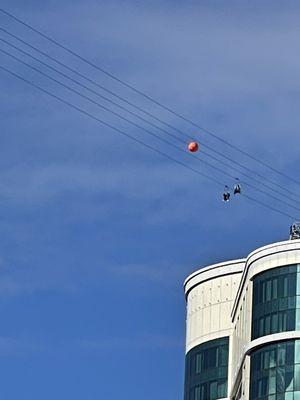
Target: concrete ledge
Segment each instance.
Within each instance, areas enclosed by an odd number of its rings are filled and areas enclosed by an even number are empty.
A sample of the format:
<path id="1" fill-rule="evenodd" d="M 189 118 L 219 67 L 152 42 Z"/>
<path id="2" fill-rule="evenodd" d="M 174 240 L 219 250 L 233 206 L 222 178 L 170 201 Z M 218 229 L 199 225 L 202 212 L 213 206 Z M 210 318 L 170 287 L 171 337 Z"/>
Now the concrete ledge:
<path id="1" fill-rule="evenodd" d="M 187 299 L 188 294 L 193 288 L 202 283 L 222 276 L 239 273 L 243 272 L 245 264 L 246 259 L 238 259 L 216 264 L 202 268 L 192 274 L 185 280 L 184 285 L 185 294 Z"/>

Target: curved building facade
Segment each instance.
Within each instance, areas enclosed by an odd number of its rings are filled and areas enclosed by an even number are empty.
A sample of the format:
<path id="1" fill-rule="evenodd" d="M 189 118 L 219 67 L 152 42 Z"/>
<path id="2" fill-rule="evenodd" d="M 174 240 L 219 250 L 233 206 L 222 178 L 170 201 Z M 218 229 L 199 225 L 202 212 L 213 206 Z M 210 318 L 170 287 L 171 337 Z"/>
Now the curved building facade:
<path id="1" fill-rule="evenodd" d="M 230 375 L 231 356 L 229 350 L 232 341 L 233 325 L 230 319 L 230 315 L 237 292 L 244 268 L 245 260 L 237 260 L 213 265 L 200 269 L 187 278 L 184 285 L 187 304 L 186 337 L 185 398 L 185 400 L 212 399 L 227 398 Z"/>
<path id="2" fill-rule="evenodd" d="M 265 246 L 254 251 L 245 259 L 226 262 L 202 268 L 191 275 L 186 279 L 184 286 L 187 305 L 186 334 L 185 400 L 245 399 L 256 400 L 300 400 L 300 240 L 290 240 Z"/>

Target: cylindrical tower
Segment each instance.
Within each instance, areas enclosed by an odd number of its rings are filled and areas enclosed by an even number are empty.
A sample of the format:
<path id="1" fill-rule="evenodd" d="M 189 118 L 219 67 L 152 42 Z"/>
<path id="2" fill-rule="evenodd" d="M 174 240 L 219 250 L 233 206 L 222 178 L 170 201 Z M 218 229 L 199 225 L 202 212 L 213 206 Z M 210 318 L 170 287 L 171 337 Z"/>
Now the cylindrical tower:
<path id="1" fill-rule="evenodd" d="M 200 269 L 187 278 L 184 285 L 187 307 L 186 336 L 185 400 L 211 400 L 223 398 L 228 398 L 228 388 L 231 381 L 231 354 L 229 350 L 231 346 L 233 326 L 230 316 L 246 260 L 236 260 L 213 265 Z"/>
<path id="2" fill-rule="evenodd" d="M 230 395 L 232 399 L 271 400 L 300 400 L 300 240 L 290 240 L 269 245 L 258 249 L 250 254 L 247 259 L 243 275 L 232 312 L 232 320 L 234 327 L 233 344 L 232 348 L 234 361 L 232 370 L 233 382 Z"/>
<path id="3" fill-rule="evenodd" d="M 265 246 L 254 251 L 245 259 L 217 264 L 201 269 L 188 277 L 185 283 L 187 306 L 186 369 L 185 374 L 185 400 L 213 400 L 217 399 L 246 400 L 300 400 L 300 239 L 295 239 Z"/>

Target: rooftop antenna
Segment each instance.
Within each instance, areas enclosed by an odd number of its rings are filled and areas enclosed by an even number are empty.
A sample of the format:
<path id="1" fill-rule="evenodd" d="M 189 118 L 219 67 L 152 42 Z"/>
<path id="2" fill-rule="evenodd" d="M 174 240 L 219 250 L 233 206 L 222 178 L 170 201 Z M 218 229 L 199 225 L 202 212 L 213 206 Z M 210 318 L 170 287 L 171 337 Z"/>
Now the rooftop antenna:
<path id="1" fill-rule="evenodd" d="M 300 222 L 294 222 L 290 227 L 290 240 L 300 239 Z"/>

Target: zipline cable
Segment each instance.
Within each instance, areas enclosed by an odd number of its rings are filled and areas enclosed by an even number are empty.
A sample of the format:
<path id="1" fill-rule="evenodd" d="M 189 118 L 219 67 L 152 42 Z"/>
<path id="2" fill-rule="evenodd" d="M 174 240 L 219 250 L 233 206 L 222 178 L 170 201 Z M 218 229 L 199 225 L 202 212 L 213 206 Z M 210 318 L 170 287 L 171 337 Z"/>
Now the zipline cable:
<path id="1" fill-rule="evenodd" d="M 182 142 L 177 136 L 172 134 L 159 126 L 149 121 L 108 98 L 104 96 L 60 71 L 13 44 L 2 38 L 0 40 L 4 43 L 38 62 L 82 87 L 101 98 L 126 112 L 158 129 L 170 136 Z M 271 180 L 245 166 L 210 147 L 211 146 L 206 145 L 201 142 L 201 145 L 209 149 L 209 150 L 236 165 L 260 177 L 264 180 L 263 185 L 268 189 L 282 196 L 287 198 L 296 203 L 299 203 L 299 196 Z M 7 34 L 43 55 L 68 69 L 87 80 L 90 81 L 88 78 L 74 70 L 33 46 L 31 46 L 28 42 L 24 41 L 15 35 L 0 27 L 0 30 Z M 262 183 L 258 179 L 243 172 L 225 163 L 217 158 L 202 150 L 201 153 L 230 168 L 260 184 Z M 170 127 L 174 130 L 178 132 L 187 139 L 191 138 L 181 131 L 151 114 L 137 107 L 136 108 L 158 120 L 162 123 Z M 277 190 L 266 184 L 266 181 L 282 189 L 284 193 Z M 286 193 L 293 195 L 296 199 L 289 197 Z M 122 97 L 122 101 L 126 101 Z M 135 106 L 131 103 L 128 104 Z M 120 97 L 117 94 L 116 97 Z"/>
<path id="2" fill-rule="evenodd" d="M 213 177 L 206 174 L 178 160 L 164 152 L 163 152 L 133 136 L 97 117 L 83 109 L 60 97 L 29 80 L 21 76 L 1 65 L 0 64 L 0 69 L 1 69 L 12 76 L 28 84 L 51 97 L 66 105 L 82 114 L 115 131 L 124 136 L 157 153 L 182 166 L 205 178 L 210 180 L 219 185 L 223 185 L 223 183 Z M 261 201 L 246 195 L 247 196 L 243 195 L 248 199 L 264 206 L 265 207 L 291 219 L 295 220 L 297 218 L 281 210 L 267 204 Z"/>
<path id="3" fill-rule="evenodd" d="M 223 143 L 247 157 L 269 169 L 275 173 L 291 181 L 300 186 L 300 182 L 280 171 L 263 161 L 255 157 L 251 154 L 219 136 L 213 132 L 201 126 L 190 119 L 175 111 L 154 98 L 138 89 L 134 86 L 117 77 L 117 76 L 104 69 L 98 65 L 82 56 L 78 53 L 42 32 L 36 28 L 22 20 L 13 14 L 0 7 L 0 12 L 31 30 L 50 42 L 77 58 L 91 66 L 97 70 L 143 97 L 182 120 L 203 131 L 217 140 Z"/>
<path id="4" fill-rule="evenodd" d="M 1 52 L 14 59 L 22 64 L 44 76 L 54 82 L 69 90 L 79 96 L 85 99 L 117 117 L 129 123 L 139 129 L 143 130 L 148 134 L 169 145 L 177 150 L 182 152 L 186 155 L 186 151 L 180 147 L 176 146 L 173 142 L 168 141 L 155 133 L 147 129 L 142 126 L 137 124 L 133 121 L 123 116 L 104 106 L 98 102 L 85 95 L 60 81 L 54 78 L 35 67 L 27 63 L 15 56 L 11 54 L 0 48 L 0 52 Z M 248 186 L 253 189 L 270 197 L 277 201 L 282 203 L 300 212 L 300 208 L 295 206 L 294 205 L 271 194 L 264 190 L 253 185 L 248 182 L 244 182 Z M 192 153 L 187 153 L 191 156 L 207 166 L 235 180 L 236 180 L 236 176 L 204 160 Z"/>
<path id="5" fill-rule="evenodd" d="M 155 124 L 154 124 L 142 117 L 138 114 L 129 110 L 108 98 L 102 95 L 85 85 L 59 70 L 44 62 L 38 58 L 0 37 L 0 41 L 1 41 L 7 45 L 45 66 L 49 69 L 69 80 L 79 86 L 85 89 L 117 107 L 135 117 L 155 128 L 160 130 L 173 138 L 181 143 L 186 144 L 185 140 L 180 137 L 169 132 Z M 204 155 L 216 161 L 222 165 L 235 171 L 249 179 L 253 180 L 258 183 L 261 184 L 259 180 L 228 164 L 218 158 L 211 155 L 202 149 L 201 151 L 201 155 L 205 154 Z M 299 199 L 296 200 L 290 197 L 285 193 L 283 193 L 275 189 L 268 185 L 264 181 L 264 187 L 282 196 L 287 198 L 294 203 L 299 204 Z M 11 53 L 3 52 L 7 55 L 16 59 L 17 61 L 22 62 L 21 60 L 15 57 Z M 26 62 L 25 66 L 29 66 Z M 186 138 L 189 138 L 186 134 Z"/>

